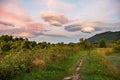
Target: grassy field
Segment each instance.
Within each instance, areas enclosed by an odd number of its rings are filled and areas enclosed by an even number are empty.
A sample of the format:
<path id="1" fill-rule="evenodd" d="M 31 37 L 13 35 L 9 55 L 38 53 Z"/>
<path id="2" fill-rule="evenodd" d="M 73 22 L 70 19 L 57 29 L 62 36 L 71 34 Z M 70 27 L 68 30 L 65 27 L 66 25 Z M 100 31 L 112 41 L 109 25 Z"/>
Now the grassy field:
<path id="1" fill-rule="evenodd" d="M 85 51 L 81 51 L 79 52 L 74 54 L 63 61 L 56 63 L 50 63 L 43 69 L 37 69 L 32 71 L 31 73 L 27 74 L 26 73 L 21 75 L 15 79 L 13 80 L 61 80 L 65 77 L 63 76 L 66 76 L 74 73 L 74 70 L 80 59 L 83 54 L 87 52 Z"/>
<path id="2" fill-rule="evenodd" d="M 88 40 L 81 39 L 80 43 L 71 43 L 67 44 L 61 43 L 53 44 L 45 42 L 35 43 L 37 42 L 26 40 L 28 39 L 16 38 L 12 38 L 12 36 L 9 36 L 5 35 L 0 37 L 0 80 L 61 80 L 65 77 L 73 75 L 75 73 L 76 69 L 75 69 L 79 62 L 83 55 L 84 56 L 85 56 L 83 61 L 82 62 L 82 66 L 78 66 L 82 68 L 80 68 L 80 80 L 120 80 L 120 57 L 118 54 L 114 54 L 120 52 L 120 47 L 116 41 L 116 47 L 99 47 L 98 48 L 99 44 L 93 44 L 87 41 Z"/>
<path id="3" fill-rule="evenodd" d="M 111 61 L 120 69 L 120 56 L 110 55 L 106 57 Z"/>
<path id="4" fill-rule="evenodd" d="M 120 74 L 117 67 L 104 56 L 98 53 L 97 53 L 96 49 L 95 51 L 90 52 L 92 53 L 87 54 L 86 58 L 83 63 L 83 65 L 80 72 L 81 74 L 81 80 L 120 80 L 120 75 L 119 77 Z"/>

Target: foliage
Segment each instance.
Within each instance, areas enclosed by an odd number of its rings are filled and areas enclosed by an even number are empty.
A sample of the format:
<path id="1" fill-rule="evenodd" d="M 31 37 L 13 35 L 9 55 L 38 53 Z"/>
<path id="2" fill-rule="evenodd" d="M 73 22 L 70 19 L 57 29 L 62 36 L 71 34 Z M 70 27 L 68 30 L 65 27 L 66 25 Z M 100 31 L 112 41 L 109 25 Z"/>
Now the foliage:
<path id="1" fill-rule="evenodd" d="M 82 38 L 81 40 L 80 38 L 80 46 L 84 49 L 85 49 L 89 50 L 93 48 L 93 45 L 87 40 Z"/>
<path id="2" fill-rule="evenodd" d="M 119 40 L 115 42 L 116 44 L 116 46 L 114 48 L 114 52 L 116 53 L 120 53 L 120 40 Z"/>
<path id="3" fill-rule="evenodd" d="M 2 43 L 1 41 L 0 50 L 3 52 L 5 52 L 10 50 L 11 48 L 11 44 L 7 42 L 3 41 Z"/>
<path id="4" fill-rule="evenodd" d="M 4 55 L 6 55 L 0 62 L 0 79 L 5 80 L 12 80 L 14 76 L 15 77 L 19 75 L 18 74 L 31 72 L 33 67 L 33 69 L 39 69 L 47 67 L 48 64 L 59 63 L 57 62 L 63 61 L 67 58 L 80 50 L 79 46 L 75 44 L 74 45 L 68 44 L 64 44 L 63 42 L 55 44 L 51 44 L 46 42 L 41 42 L 37 43 L 34 41 L 29 41 L 28 39 L 18 38 L 13 38 L 12 36 L 4 35 L 0 37 L 0 53 Z M 70 45 L 72 46 L 69 46 Z"/>
<path id="5" fill-rule="evenodd" d="M 38 69 L 40 70 L 36 69 L 38 70 L 35 69 L 32 73 L 28 74 L 22 74 L 15 79 L 13 80 L 61 80 L 65 77 L 63 76 L 67 76 L 71 74 L 71 72 L 72 74 L 74 70 L 77 65 L 79 60 L 86 51 L 81 51 L 79 52 L 78 52 L 74 54 L 71 54 L 73 55 L 66 58 L 66 59 L 61 61 L 57 63 L 55 63 L 55 62 L 51 64 L 52 63 L 48 63 L 48 65 L 43 69 Z"/>
<path id="6" fill-rule="evenodd" d="M 104 48 L 107 47 L 106 44 L 105 40 L 100 40 L 99 45 L 100 48 Z"/>
<path id="7" fill-rule="evenodd" d="M 83 53 L 86 53 L 86 51 L 91 51 L 92 48 L 93 50 L 94 45 L 97 46 L 99 46 L 91 43 L 85 39 L 81 39 L 79 43 L 70 43 L 66 44 L 63 42 L 54 44 L 54 43 L 45 42 L 41 42 L 37 43 L 34 41 L 28 41 L 30 40 L 19 37 L 21 38 L 13 38 L 12 36 L 4 35 L 0 37 L 0 55 L 2 55 L 6 56 L 1 59 L 0 60 L 0 79 L 5 80 L 13 80 L 13 78 L 16 80 L 27 80 L 25 79 L 32 80 L 30 79 L 34 80 L 38 79 L 39 80 L 48 80 L 48 76 L 49 78 L 49 80 L 60 80 L 67 74 L 65 73 L 69 74 L 72 70 L 73 71 L 77 62 Z M 77 52 L 83 49 L 85 51 L 81 51 L 81 53 L 77 53 Z M 99 66 L 100 65 L 95 63 L 95 66 Z M 113 44 L 116 46 L 115 44 L 119 44 L 116 42 Z M 89 57 L 91 57 L 92 54 L 88 54 L 90 55 Z M 106 72 L 108 71 L 105 68 Z M 101 65 L 103 64 L 101 63 L 100 63 Z M 93 58 L 95 57 L 94 55 Z M 106 66 L 105 64 L 104 66 Z M 72 65 L 72 69 L 71 67 Z M 101 74 L 101 71 L 100 72 Z"/>
<path id="8" fill-rule="evenodd" d="M 117 53 L 120 53 L 120 45 L 118 45 L 114 47 L 114 51 Z"/>
<path id="9" fill-rule="evenodd" d="M 8 35 L 3 35 L 0 37 L 0 41 L 5 41 L 6 42 L 14 40 L 13 39 L 13 37 Z"/>
<path id="10" fill-rule="evenodd" d="M 21 54 L 15 54 L 17 55 L 11 54 L 10 54 L 6 56 L 5 57 L 4 59 L 0 61 L 0 79 L 5 80 L 11 80 L 12 78 L 13 77 L 14 77 L 22 72 L 27 71 L 29 67 L 29 61 L 31 60 L 27 60 L 29 59 L 25 56 Z"/>
<path id="11" fill-rule="evenodd" d="M 88 41 L 92 42 L 93 43 L 97 43 L 102 39 L 106 40 L 108 42 L 117 41 L 115 40 L 120 40 L 120 31 L 112 32 L 108 31 L 106 32 L 102 32 L 104 33 L 97 34 L 89 38 L 88 37 Z"/>
<path id="12" fill-rule="evenodd" d="M 95 51 L 94 50 L 91 54 L 87 55 L 85 61 L 84 59 L 83 65 L 80 72 L 81 72 L 81 77 L 82 75 L 81 79 L 84 80 L 120 80 L 119 74 L 120 75 L 118 68 L 111 62 L 106 59 L 106 57 L 99 54 Z"/>

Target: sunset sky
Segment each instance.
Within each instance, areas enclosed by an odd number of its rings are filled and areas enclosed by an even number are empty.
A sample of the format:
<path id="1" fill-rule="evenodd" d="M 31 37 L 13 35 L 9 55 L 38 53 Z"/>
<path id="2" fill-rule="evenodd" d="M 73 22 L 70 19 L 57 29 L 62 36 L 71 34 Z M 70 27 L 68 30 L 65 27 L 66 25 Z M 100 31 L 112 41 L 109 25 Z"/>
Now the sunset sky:
<path id="1" fill-rule="evenodd" d="M 120 30 L 120 0 L 0 0 L 0 35 L 5 34 L 14 35 L 12 36 L 28 38 L 31 40 L 34 40 L 38 42 L 44 41 L 56 43 L 57 42 L 75 42 L 79 41 L 80 38 L 87 38 L 92 36 L 97 33 L 108 31 L 116 31 Z"/>

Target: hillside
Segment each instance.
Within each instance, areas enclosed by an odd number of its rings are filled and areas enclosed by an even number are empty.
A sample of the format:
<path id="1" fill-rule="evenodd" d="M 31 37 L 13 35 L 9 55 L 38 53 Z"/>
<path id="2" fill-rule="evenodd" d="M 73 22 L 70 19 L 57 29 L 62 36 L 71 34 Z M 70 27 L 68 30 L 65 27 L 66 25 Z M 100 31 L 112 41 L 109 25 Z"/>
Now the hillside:
<path id="1" fill-rule="evenodd" d="M 120 38 L 120 31 L 113 32 L 109 31 L 106 32 L 98 34 L 95 35 L 87 39 L 91 42 L 95 42 L 93 43 L 98 42 L 102 39 L 103 39 L 109 42 L 112 41 L 119 40 Z"/>

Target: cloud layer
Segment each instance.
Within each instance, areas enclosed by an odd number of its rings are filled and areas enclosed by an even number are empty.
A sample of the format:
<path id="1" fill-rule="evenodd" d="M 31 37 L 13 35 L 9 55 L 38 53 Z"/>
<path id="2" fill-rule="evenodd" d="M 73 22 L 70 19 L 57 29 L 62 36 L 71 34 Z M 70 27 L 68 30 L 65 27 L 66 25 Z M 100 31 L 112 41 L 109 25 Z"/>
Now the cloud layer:
<path id="1" fill-rule="evenodd" d="M 59 13 L 53 12 L 45 12 L 41 14 L 41 18 L 45 21 L 52 25 L 57 26 L 61 26 L 71 21 L 69 19 L 65 17 L 65 15 Z"/>
<path id="2" fill-rule="evenodd" d="M 17 0 L 2 0 L 4 1 L 0 1 L 0 34 L 14 34 L 14 36 L 23 37 L 29 37 L 34 36 L 35 33 L 40 32 L 45 30 L 46 26 L 44 23 L 38 22 L 37 23 L 34 19 L 33 20 L 31 16 L 29 16 L 27 12 L 22 8 Z"/>
<path id="3" fill-rule="evenodd" d="M 114 23 L 110 23 L 97 21 L 95 22 L 89 22 L 77 23 L 69 24 L 64 26 L 65 28 L 65 30 L 72 32 L 77 31 L 81 31 L 86 33 L 90 33 L 95 31 L 108 30 L 114 30 L 114 28 L 119 29 L 120 29 L 119 25 L 120 27 L 120 22 Z"/>
<path id="4" fill-rule="evenodd" d="M 72 0 L 32 0 L 28 1 L 24 0 L 0 0 L 0 34 L 11 34 L 15 36 L 21 37 L 25 37 L 39 41 L 39 40 L 50 41 L 55 41 L 59 40 L 64 41 L 77 41 L 74 39 L 78 39 L 78 35 L 85 35 L 87 32 L 87 36 L 97 33 L 99 30 L 99 32 L 111 30 L 111 31 L 116 30 L 120 30 L 120 1 L 118 0 Z M 72 36 L 72 40 L 71 38 Z"/>

